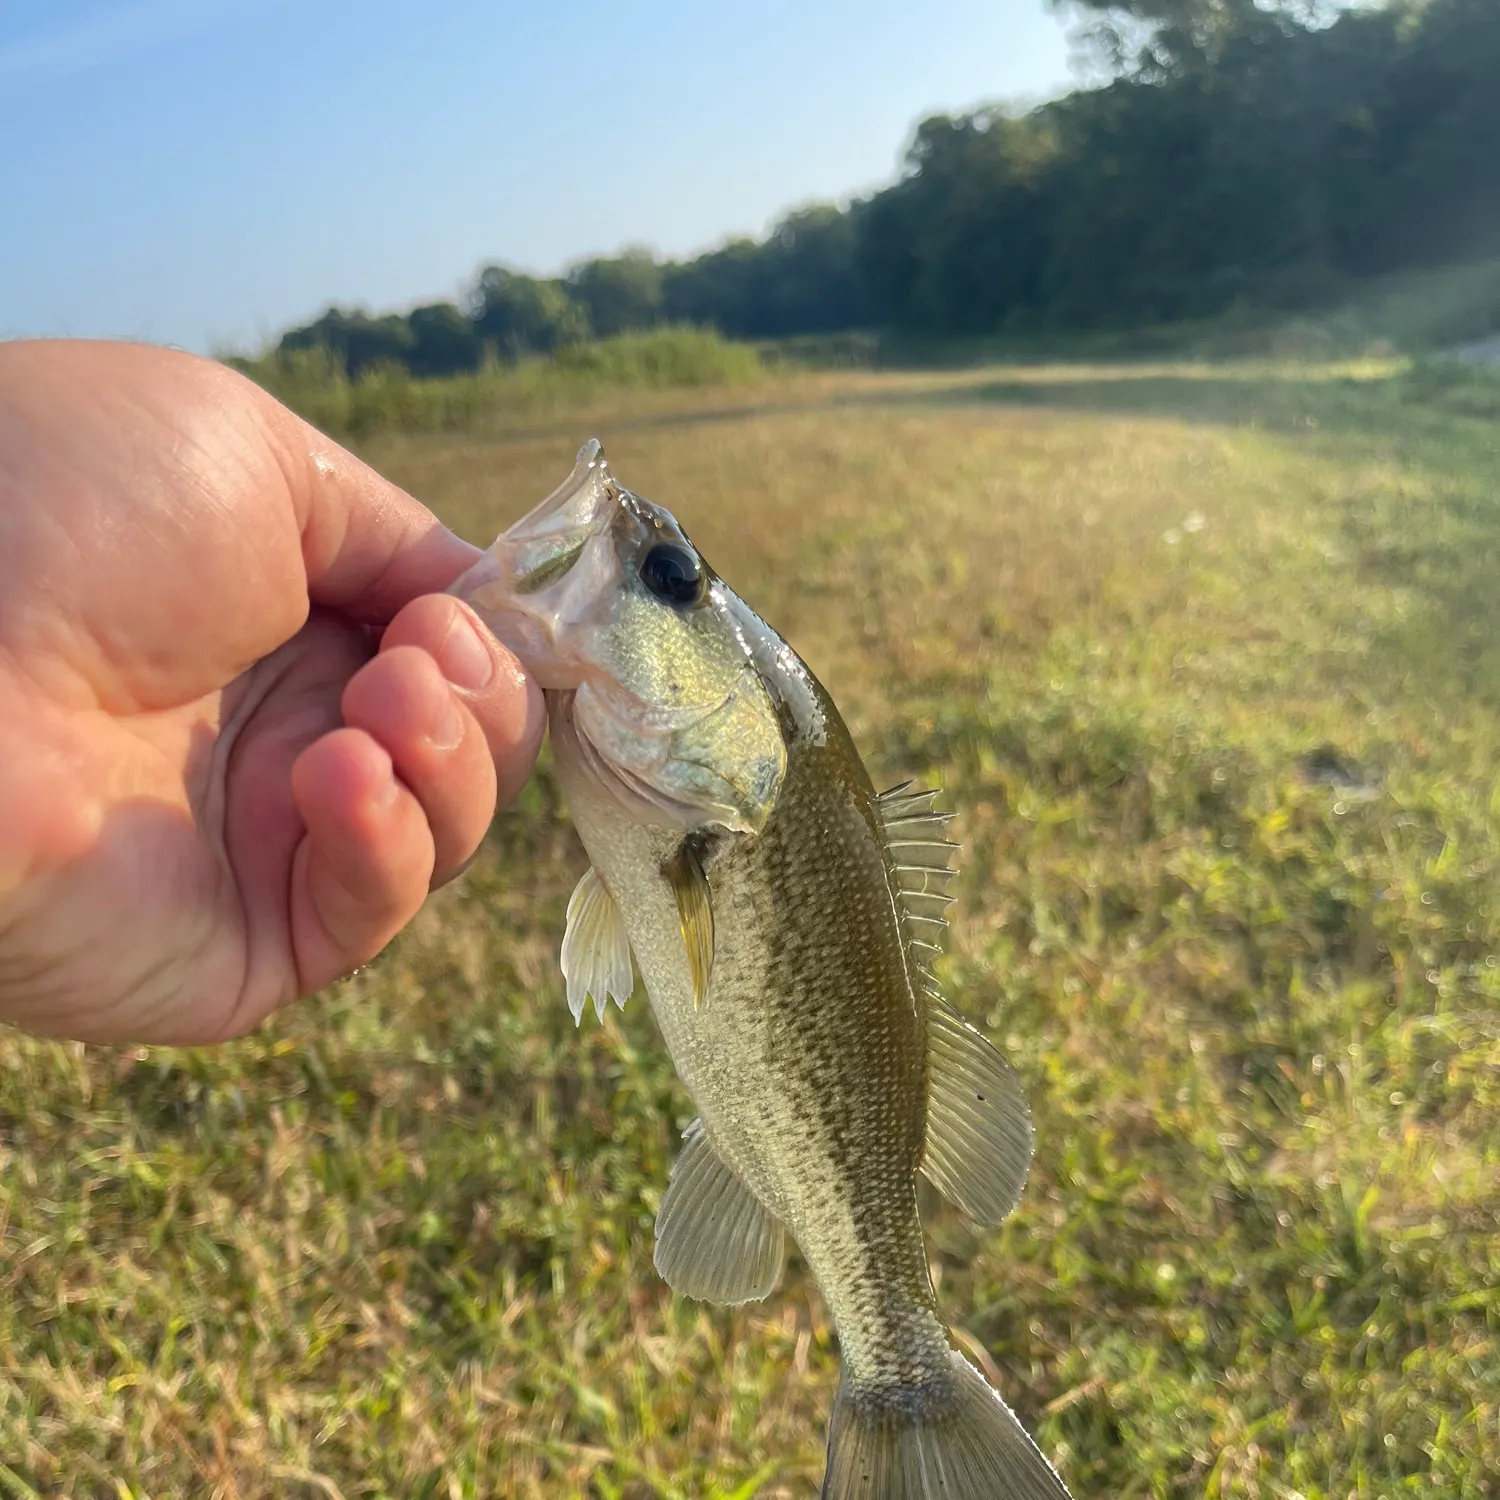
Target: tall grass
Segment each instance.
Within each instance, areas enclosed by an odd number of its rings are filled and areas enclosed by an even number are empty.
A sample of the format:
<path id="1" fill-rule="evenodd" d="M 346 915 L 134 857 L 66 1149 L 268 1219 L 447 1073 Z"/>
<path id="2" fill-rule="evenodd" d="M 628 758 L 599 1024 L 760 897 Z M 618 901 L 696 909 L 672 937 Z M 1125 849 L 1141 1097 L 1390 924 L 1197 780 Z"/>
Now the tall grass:
<path id="1" fill-rule="evenodd" d="M 666 326 L 567 347 L 548 358 L 528 359 L 514 365 L 496 365 L 473 374 L 417 379 L 398 364 L 379 365 L 350 380 L 337 360 L 320 350 L 269 353 L 253 359 L 234 359 L 230 362 L 322 431 L 357 438 L 380 432 L 485 432 L 525 414 L 564 410 L 602 392 L 749 385 L 765 373 L 759 354 L 748 345 L 730 342 L 714 331 L 690 326 Z"/>

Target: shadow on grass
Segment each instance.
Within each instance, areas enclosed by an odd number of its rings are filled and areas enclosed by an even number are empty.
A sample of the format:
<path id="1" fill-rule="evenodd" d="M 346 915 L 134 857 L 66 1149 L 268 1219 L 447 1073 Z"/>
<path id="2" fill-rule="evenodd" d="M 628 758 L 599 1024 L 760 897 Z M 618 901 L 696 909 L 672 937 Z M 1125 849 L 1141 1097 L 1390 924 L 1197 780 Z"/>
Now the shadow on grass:
<path id="1" fill-rule="evenodd" d="M 995 405 L 1258 428 L 1306 441 L 1314 447 L 1337 447 L 1339 458 L 1348 458 L 1348 441 L 1397 445 L 1411 462 L 1444 472 L 1456 466 L 1469 476 L 1486 463 L 1500 471 L 1500 381 L 1456 387 L 1418 373 L 1395 370 L 1380 374 L 1332 375 L 1322 372 L 1241 373 L 1209 367 L 1197 373 L 1173 374 L 1125 367 L 1050 377 L 1046 374 L 985 381 L 947 398 Z"/>

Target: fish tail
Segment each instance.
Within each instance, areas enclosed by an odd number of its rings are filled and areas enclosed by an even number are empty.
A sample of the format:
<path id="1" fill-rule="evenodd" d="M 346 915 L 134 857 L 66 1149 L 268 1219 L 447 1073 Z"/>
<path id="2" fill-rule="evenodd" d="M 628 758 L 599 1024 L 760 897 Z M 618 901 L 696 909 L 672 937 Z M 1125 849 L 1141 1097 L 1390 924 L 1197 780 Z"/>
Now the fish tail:
<path id="1" fill-rule="evenodd" d="M 951 1353 L 953 1382 L 933 1397 L 919 1391 L 888 1393 L 864 1398 L 844 1374 L 833 1410 L 822 1500 L 1070 1500 L 1066 1487 L 1001 1397 L 957 1351 Z"/>

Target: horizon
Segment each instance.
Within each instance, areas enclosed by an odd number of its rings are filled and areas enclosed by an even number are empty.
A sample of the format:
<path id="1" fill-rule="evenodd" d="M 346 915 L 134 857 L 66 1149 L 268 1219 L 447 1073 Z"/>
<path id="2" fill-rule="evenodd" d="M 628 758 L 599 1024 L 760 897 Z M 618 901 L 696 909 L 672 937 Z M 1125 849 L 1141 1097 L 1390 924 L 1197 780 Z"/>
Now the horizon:
<path id="1" fill-rule="evenodd" d="M 1066 21 L 1039 0 L 943 0 L 919 17 L 892 3 L 860 8 L 841 0 L 812 14 L 779 0 L 756 12 L 700 16 L 661 0 L 628 17 L 590 0 L 539 17 L 511 7 L 494 14 L 474 0 L 450 0 L 417 16 L 387 0 L 355 12 L 351 0 L 329 0 L 298 12 L 288 0 L 76 0 L 61 7 L 23 0 L 0 23 L 0 132 L 33 145 L 0 161 L 0 192 L 13 209 L 0 233 L 0 337 L 61 335 L 140 338 L 199 350 L 254 349 L 333 304 L 384 311 L 458 297 L 482 264 L 501 262 L 541 276 L 633 244 L 681 260 L 738 235 L 762 236 L 785 212 L 812 201 L 846 202 L 893 179 L 918 120 L 1002 99 L 1029 106 L 1080 84 Z"/>

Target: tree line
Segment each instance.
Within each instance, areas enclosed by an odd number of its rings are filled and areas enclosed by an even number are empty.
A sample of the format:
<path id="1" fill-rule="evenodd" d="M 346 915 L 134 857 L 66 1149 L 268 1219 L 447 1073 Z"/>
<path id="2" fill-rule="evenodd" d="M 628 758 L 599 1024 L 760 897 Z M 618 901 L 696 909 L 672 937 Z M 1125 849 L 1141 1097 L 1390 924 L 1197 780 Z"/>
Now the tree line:
<path id="1" fill-rule="evenodd" d="M 845 206 L 819 205 L 792 211 L 763 239 L 738 238 L 690 260 L 661 262 L 644 248 L 579 263 L 557 278 L 536 278 L 498 264 L 482 269 L 463 305 L 443 302 L 383 316 L 334 308 L 280 340 L 282 350 L 325 349 L 351 373 L 392 360 L 421 375 L 455 372 L 663 323 L 711 325 L 732 338 L 762 339 L 876 328 L 935 338 L 1126 327 L 1217 314 L 1235 302 L 1280 309 L 1315 304 L 1357 278 L 1500 251 L 1500 0 L 1395 0 L 1326 15 L 1321 0 L 1050 0 L 1079 18 L 1110 79 L 1022 113 L 997 104 L 919 123 L 896 182 Z"/>

